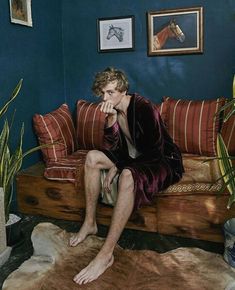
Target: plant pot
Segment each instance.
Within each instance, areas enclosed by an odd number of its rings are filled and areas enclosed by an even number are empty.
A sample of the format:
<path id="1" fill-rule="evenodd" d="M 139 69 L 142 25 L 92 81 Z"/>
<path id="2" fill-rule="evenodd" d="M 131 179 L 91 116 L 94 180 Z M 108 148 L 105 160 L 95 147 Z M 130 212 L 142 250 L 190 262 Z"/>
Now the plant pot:
<path id="1" fill-rule="evenodd" d="M 235 218 L 234 218 L 227 220 L 224 225 L 225 242 L 224 259 L 230 266 L 235 267 Z"/>
<path id="2" fill-rule="evenodd" d="M 21 218 L 17 216 L 14 214 L 10 214 L 10 217 L 6 225 L 6 229 L 7 245 L 11 247 L 16 246 L 22 239 L 21 224 Z"/>

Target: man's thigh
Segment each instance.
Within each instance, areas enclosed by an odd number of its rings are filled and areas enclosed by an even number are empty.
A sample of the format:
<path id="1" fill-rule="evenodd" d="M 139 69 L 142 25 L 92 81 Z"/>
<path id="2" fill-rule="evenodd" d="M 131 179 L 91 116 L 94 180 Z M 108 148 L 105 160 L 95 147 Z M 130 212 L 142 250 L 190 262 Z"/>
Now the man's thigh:
<path id="1" fill-rule="evenodd" d="M 90 162 L 98 168 L 101 169 L 109 169 L 114 166 L 114 164 L 102 151 L 96 150 L 92 150 L 88 152 L 87 157 L 87 162 Z"/>

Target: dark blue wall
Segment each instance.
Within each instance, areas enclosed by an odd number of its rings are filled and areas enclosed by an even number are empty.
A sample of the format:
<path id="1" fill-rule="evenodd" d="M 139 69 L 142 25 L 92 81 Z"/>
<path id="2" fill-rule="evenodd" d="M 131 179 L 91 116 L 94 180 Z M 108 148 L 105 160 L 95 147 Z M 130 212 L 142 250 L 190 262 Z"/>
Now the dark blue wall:
<path id="1" fill-rule="evenodd" d="M 22 90 L 15 101 L 11 106 L 11 109 L 17 108 L 14 126 L 12 129 L 12 144 L 16 141 L 22 121 L 25 123 L 25 131 L 24 146 L 25 150 L 36 145 L 36 139 L 33 133 L 32 126 L 32 115 L 36 112 L 45 113 L 55 108 L 64 101 L 64 85 L 63 62 L 62 28 L 61 11 L 61 0 L 42 0 L 38 1 L 32 1 L 32 9 L 33 27 L 29 27 L 11 23 L 10 21 L 8 1 L 1 1 L 0 4 L 0 98 L 0 107 L 9 96 L 11 92 L 20 78 L 24 78 Z M 24 161 L 24 166 L 31 164 L 37 160 L 39 154 L 35 153 Z"/>
<path id="2" fill-rule="evenodd" d="M 63 21 L 64 56 L 65 62 L 65 83 L 66 95 L 68 103 L 73 106 L 78 98 L 92 99 L 92 93 L 90 89 L 95 72 L 102 70 L 108 66 L 114 66 L 125 70 L 129 78 L 131 87 L 130 91 L 139 93 L 157 102 L 165 95 L 197 99 L 208 98 L 215 98 L 222 95 L 231 96 L 232 81 L 235 70 L 235 0 L 215 0 L 211 1 L 181 0 L 176 1 L 164 0 L 135 1 L 131 0 L 117 0 L 113 2 L 106 0 L 95 1 L 91 0 L 78 1 L 74 0 L 62 1 Z M 146 12 L 164 9 L 204 6 L 204 54 L 198 54 L 171 56 L 147 56 L 147 43 Z M 97 39 L 96 22 L 97 18 L 121 16 L 135 15 L 135 40 L 135 51 L 130 52 L 97 53 Z"/>
<path id="3" fill-rule="evenodd" d="M 32 117 L 35 112 L 45 113 L 54 109 L 64 102 L 68 103 L 74 111 L 76 99 L 84 98 L 89 100 L 93 99 L 90 88 L 95 73 L 109 66 L 114 66 L 125 70 L 130 80 L 130 91 L 135 91 L 159 103 L 163 95 L 191 98 L 214 98 L 222 95 L 231 96 L 232 79 L 235 72 L 235 0 L 215 0 L 211 1 L 181 0 L 176 1 L 164 0 L 141 0 L 137 1 L 129 0 L 117 0 L 113 2 L 109 0 L 40 0 L 36 1 L 32 0 L 32 8 L 33 28 L 16 24 L 10 22 L 8 1 L 0 1 L 0 106 L 8 97 L 13 88 L 20 78 L 24 79 L 22 90 L 11 108 L 17 108 L 15 122 L 12 131 L 12 144 L 15 144 L 22 121 L 25 123 L 24 149 L 35 146 L 36 142 L 32 127 Z M 199 55 L 160 56 L 147 57 L 147 43 L 146 12 L 164 9 L 181 8 L 195 6 L 204 6 L 204 53 Z M 97 39 L 96 22 L 97 18 L 135 15 L 135 52 L 97 53 Z M 24 161 L 23 168 L 39 160 L 39 154 L 34 154 Z"/>
<path id="4" fill-rule="evenodd" d="M 222 95 L 231 96 L 232 77 L 235 71 L 235 0 L 213 1 L 180 0 L 176 1 L 164 0 L 159 1 L 151 0 L 145 1 L 117 0 L 111 5 L 109 0 L 101 0 L 97 1 L 89 0 L 41 0 L 32 2 L 32 8 L 33 28 L 10 23 L 8 1 L 1 1 L 0 8 L 0 33 L 1 37 L 0 46 L 0 107 L 20 78 L 24 78 L 23 87 L 20 94 L 11 108 L 17 108 L 15 124 L 12 131 L 13 145 L 16 141 L 21 123 L 25 122 L 25 130 L 24 147 L 26 149 L 37 144 L 32 127 L 32 115 L 37 112 L 44 113 L 54 109 L 62 103 L 66 101 L 74 111 L 76 100 L 81 98 L 93 99 L 90 88 L 95 73 L 109 66 L 115 66 L 126 71 L 130 81 L 130 91 L 135 91 L 159 103 L 163 95 L 182 96 L 189 98 L 212 98 Z M 188 7 L 204 6 L 204 53 L 197 55 L 159 56 L 147 57 L 147 48 L 146 11 Z M 97 18 L 135 15 L 135 51 L 130 52 L 97 53 L 97 37 L 96 22 Z M 24 166 L 31 164 L 40 158 L 38 154 L 34 154 L 24 162 Z"/>

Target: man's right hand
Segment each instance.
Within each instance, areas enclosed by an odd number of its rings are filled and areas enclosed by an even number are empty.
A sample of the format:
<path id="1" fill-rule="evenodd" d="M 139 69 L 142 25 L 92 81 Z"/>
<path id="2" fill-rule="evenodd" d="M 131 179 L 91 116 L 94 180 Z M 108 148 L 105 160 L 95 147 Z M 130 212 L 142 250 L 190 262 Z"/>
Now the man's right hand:
<path id="1" fill-rule="evenodd" d="M 111 191 L 111 185 L 115 176 L 117 175 L 118 171 L 117 167 L 114 164 L 114 166 L 110 168 L 108 172 L 104 181 L 103 187 L 105 192 L 108 193 L 112 192 Z"/>
<path id="2" fill-rule="evenodd" d="M 104 114 L 112 115 L 116 115 L 117 113 L 117 112 L 114 108 L 112 103 L 108 101 L 104 102 L 102 102 L 101 105 L 100 111 L 106 113 Z"/>
<path id="3" fill-rule="evenodd" d="M 117 119 L 117 112 L 114 108 L 112 103 L 107 101 L 106 102 L 102 102 L 101 104 L 100 111 L 106 114 L 108 122 L 108 127 L 112 126 L 116 121 Z"/>

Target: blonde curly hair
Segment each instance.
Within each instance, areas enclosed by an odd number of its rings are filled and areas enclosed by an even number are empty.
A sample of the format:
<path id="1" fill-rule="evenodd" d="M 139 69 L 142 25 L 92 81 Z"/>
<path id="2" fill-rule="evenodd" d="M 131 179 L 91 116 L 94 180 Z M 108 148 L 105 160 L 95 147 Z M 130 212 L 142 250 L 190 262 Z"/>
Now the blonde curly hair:
<path id="1" fill-rule="evenodd" d="M 92 86 L 92 90 L 96 96 L 102 96 L 102 90 L 108 83 L 112 82 L 117 81 L 116 91 L 117 89 L 119 92 L 123 92 L 128 90 L 129 84 L 126 75 L 120 70 L 116 69 L 112 67 L 108 67 L 104 71 L 96 73 L 95 79 Z"/>

